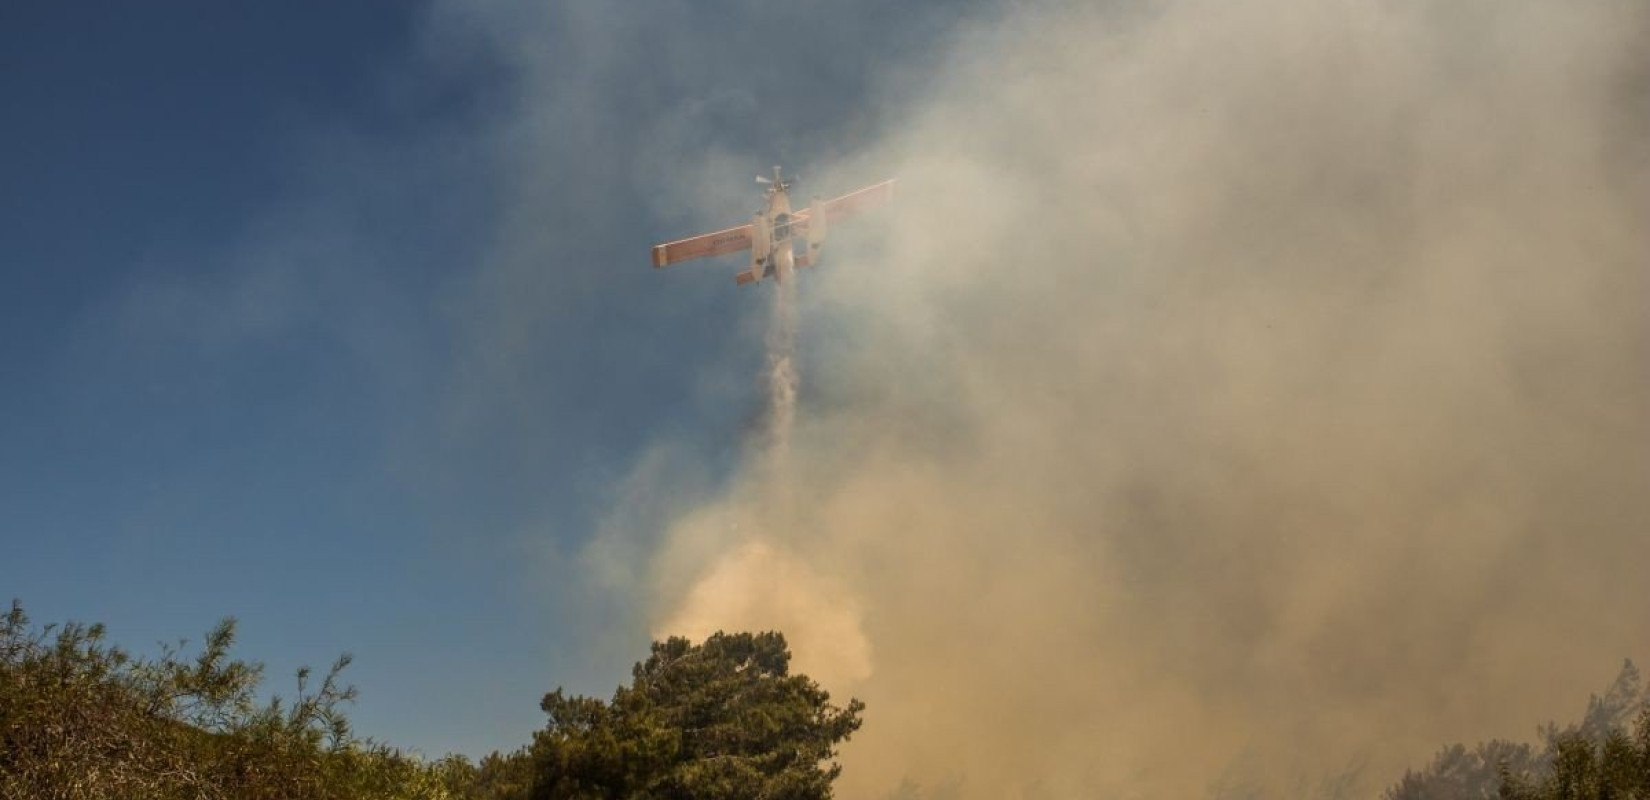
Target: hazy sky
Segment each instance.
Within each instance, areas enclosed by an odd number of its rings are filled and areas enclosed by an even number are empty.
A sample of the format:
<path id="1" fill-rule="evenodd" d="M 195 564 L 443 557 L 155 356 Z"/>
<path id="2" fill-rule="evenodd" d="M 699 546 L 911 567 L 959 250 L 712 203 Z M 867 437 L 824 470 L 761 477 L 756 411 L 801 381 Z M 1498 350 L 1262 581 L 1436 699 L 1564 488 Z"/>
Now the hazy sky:
<path id="1" fill-rule="evenodd" d="M 965 797 L 1368 796 L 1447 741 L 1526 736 L 1539 721 L 1567 718 L 1644 643 L 1643 533 L 1650 524 L 1650 320 L 1647 316 L 1650 13 L 1637 1 L 1402 0 L 935 3 L 436 0 L 424 5 L 286 4 L 250 17 L 209 3 L 72 11 L 53 3 L 1 11 L 0 263 L 0 592 L 21 597 L 38 620 L 102 620 L 128 645 L 198 633 L 223 614 L 242 618 L 244 655 L 268 662 L 277 690 L 293 667 L 355 652 L 360 730 L 431 754 L 524 744 L 546 689 L 607 693 L 655 633 L 781 627 L 805 669 L 869 703 L 866 726 L 844 753 L 843 796 L 877 798 L 907 779 Z M 800 395 L 782 459 L 763 455 L 768 288 L 734 289 L 737 259 L 650 270 L 649 244 L 745 219 L 759 201 L 750 177 L 780 162 L 825 195 L 897 175 L 901 200 L 858 228 L 834 227 L 830 264 L 798 281 Z"/>
<path id="2" fill-rule="evenodd" d="M 290 669 L 353 651 L 362 731 L 434 752 L 516 746 L 539 724 L 538 696 L 558 684 L 605 693 L 645 650 L 646 628 L 632 626 L 605 652 L 588 643 L 615 630 L 585 599 L 563 592 L 557 550 L 579 548 L 646 443 L 665 433 L 693 448 L 705 483 L 720 482 L 762 401 L 755 382 L 763 301 L 733 287 L 734 262 L 652 271 L 649 244 L 745 217 L 759 202 L 751 176 L 777 162 L 802 170 L 853 148 L 868 126 L 867 95 L 898 92 L 898 72 L 943 35 L 964 4 L 651 3 L 624 13 L 605 3 L 280 3 L 256 8 L 212 2 L 92 3 L 19 2 L 0 12 L 0 176 L 0 594 L 21 598 L 37 620 L 102 620 L 129 647 L 199 633 L 223 614 L 242 619 L 242 655 L 268 662 L 272 687 L 287 689 Z M 682 200 L 693 181 L 713 181 L 726 202 L 702 209 Z"/>

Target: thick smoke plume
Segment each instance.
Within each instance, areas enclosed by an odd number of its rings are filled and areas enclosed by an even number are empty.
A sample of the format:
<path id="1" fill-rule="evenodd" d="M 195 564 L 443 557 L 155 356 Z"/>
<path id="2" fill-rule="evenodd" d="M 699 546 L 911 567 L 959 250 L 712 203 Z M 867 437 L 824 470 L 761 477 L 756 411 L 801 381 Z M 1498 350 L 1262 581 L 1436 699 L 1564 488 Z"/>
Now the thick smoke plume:
<path id="1" fill-rule="evenodd" d="M 1564 717 L 1628 655 L 1643 654 L 1650 616 L 1644 569 L 1650 510 L 1650 318 L 1647 314 L 1650 10 L 1638 3 L 1178 1 L 1107 11 L 1076 4 L 1025 5 L 961 34 L 935 74 L 888 91 L 889 133 L 836 171 L 843 182 L 897 175 L 902 200 L 878 219 L 835 229 L 831 264 L 801 277 L 802 331 L 836 337 L 802 350 L 809 377 L 792 425 L 791 351 L 773 363 L 776 435 L 733 488 L 675 521 L 653 549 L 655 631 L 701 635 L 716 628 L 778 627 L 792 639 L 799 668 L 868 703 L 865 728 L 845 751 L 844 798 L 882 798 L 904 781 L 966 797 L 1370 796 L 1444 742 L 1526 734 L 1537 721 Z"/>
<path id="2" fill-rule="evenodd" d="M 820 576 L 803 560 L 775 540 L 774 531 L 793 525 L 797 511 L 790 462 L 800 376 L 796 369 L 797 305 L 796 281 L 772 284 L 772 309 L 766 341 L 766 417 L 750 487 L 755 493 L 706 516 L 701 515 L 676 529 L 676 540 L 693 543 L 699 551 L 715 554 L 715 559 L 658 627 L 657 636 L 686 635 L 699 640 L 718 630 L 775 629 L 790 631 L 794 648 L 809 653 L 803 660 L 818 677 L 848 681 L 862 679 L 870 673 L 868 644 L 860 627 L 857 603 L 842 587 Z M 745 517 L 746 533 L 726 540 L 716 526 L 726 525 L 726 533 L 736 533 L 740 526 L 737 517 Z"/>

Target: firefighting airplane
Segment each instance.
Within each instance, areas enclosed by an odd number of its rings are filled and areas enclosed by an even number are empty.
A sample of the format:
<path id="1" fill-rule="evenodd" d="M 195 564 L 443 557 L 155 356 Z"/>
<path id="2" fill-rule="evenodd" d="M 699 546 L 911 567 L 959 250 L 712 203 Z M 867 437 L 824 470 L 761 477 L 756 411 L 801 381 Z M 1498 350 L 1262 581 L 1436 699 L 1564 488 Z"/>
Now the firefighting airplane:
<path id="1" fill-rule="evenodd" d="M 814 198 L 809 209 L 792 212 L 787 192 L 795 181 L 781 178 L 780 167 L 774 166 L 774 178 L 757 177 L 757 182 L 766 185 L 767 210 L 757 212 L 750 224 L 657 245 L 652 248 L 653 267 L 659 268 L 696 258 L 716 256 L 751 249 L 750 269 L 736 275 L 736 285 L 744 285 L 769 277 L 782 281 L 790 277 L 796 268 L 818 264 L 828 225 L 857 212 L 886 202 L 893 196 L 894 180 L 888 180 L 828 201 Z M 806 236 L 806 253 L 799 256 L 793 252 L 793 236 Z"/>

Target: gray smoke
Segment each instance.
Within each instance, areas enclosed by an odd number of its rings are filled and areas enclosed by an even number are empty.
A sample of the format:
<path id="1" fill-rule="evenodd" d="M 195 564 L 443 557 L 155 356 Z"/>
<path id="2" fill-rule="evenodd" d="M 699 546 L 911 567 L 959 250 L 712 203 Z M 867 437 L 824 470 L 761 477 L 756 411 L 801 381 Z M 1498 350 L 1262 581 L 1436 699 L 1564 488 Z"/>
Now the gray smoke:
<path id="1" fill-rule="evenodd" d="M 1650 521 L 1650 357 L 1646 37 L 1650 9 L 1637 2 L 1175 0 L 1116 10 L 1069 2 L 1020 5 L 959 35 L 937 72 L 888 96 L 891 130 L 835 170 L 840 181 L 899 177 L 898 207 L 835 230 L 831 264 L 801 276 L 804 328 L 835 337 L 805 350 L 811 391 L 793 419 L 790 358 L 770 359 L 776 431 L 783 406 L 785 505 L 768 503 L 766 455 L 753 456 L 747 478 L 678 518 L 653 547 L 648 596 L 657 633 L 775 626 L 791 637 L 799 668 L 869 703 L 865 728 L 845 751 L 844 798 L 883 798 L 905 780 L 968 797 L 1369 796 L 1445 742 L 1527 733 L 1537 721 L 1565 717 L 1650 631 L 1644 536 Z"/>

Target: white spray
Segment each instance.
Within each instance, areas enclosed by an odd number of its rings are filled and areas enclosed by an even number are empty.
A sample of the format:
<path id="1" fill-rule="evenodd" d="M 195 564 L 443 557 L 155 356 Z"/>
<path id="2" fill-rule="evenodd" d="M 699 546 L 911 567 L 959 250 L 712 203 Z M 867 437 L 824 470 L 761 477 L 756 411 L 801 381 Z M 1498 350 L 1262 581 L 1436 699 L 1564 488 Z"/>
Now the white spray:
<path id="1" fill-rule="evenodd" d="M 789 465 L 792 431 L 794 427 L 799 376 L 795 363 L 795 346 L 797 329 L 795 280 L 775 281 L 769 331 L 766 340 L 766 379 L 768 394 L 767 427 L 763 443 L 770 487 L 769 500 L 774 506 L 773 510 L 783 515 L 789 511 L 790 490 Z"/>
<path id="2" fill-rule="evenodd" d="M 871 647 L 862 629 L 863 607 L 847 586 L 816 570 L 806 552 L 809 537 L 797 535 L 800 520 L 791 461 L 799 379 L 795 350 L 798 326 L 795 279 L 774 282 L 764 375 L 767 393 L 766 424 L 755 460 L 762 466 L 753 492 L 724 504 L 715 504 L 679 521 L 667 539 L 690 544 L 702 554 L 694 579 L 681 598 L 669 606 L 654 628 L 654 636 L 681 635 L 698 640 L 718 630 L 778 630 L 786 635 L 798 669 L 837 691 L 872 674 Z"/>

